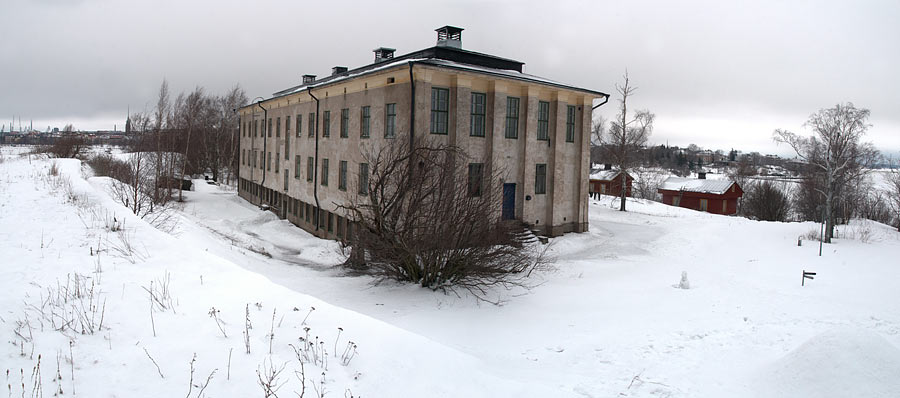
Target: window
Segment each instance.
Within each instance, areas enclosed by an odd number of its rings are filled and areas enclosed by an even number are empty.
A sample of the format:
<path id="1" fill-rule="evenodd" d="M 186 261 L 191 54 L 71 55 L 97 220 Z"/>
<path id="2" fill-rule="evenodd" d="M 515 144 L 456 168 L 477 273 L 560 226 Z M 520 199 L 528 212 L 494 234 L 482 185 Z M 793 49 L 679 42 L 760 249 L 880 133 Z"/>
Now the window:
<path id="1" fill-rule="evenodd" d="M 298 137 L 302 137 L 302 114 L 298 114 L 297 116 L 296 114 L 296 136 Z"/>
<path id="2" fill-rule="evenodd" d="M 700 199 L 700 211 L 708 211 L 708 200 L 706 199 Z"/>
<path id="3" fill-rule="evenodd" d="M 311 209 L 310 204 L 305 204 L 305 220 L 308 224 L 310 221 L 310 217 Z"/>
<path id="4" fill-rule="evenodd" d="M 486 94 L 482 93 L 472 93 L 471 100 L 470 132 L 470 136 L 485 137 L 485 120 L 486 98 Z"/>
<path id="5" fill-rule="evenodd" d="M 432 134 L 448 134 L 449 89 L 439 88 L 432 88 L 431 105 L 431 128 L 430 130 Z"/>
<path id="6" fill-rule="evenodd" d="M 290 124 L 290 116 L 286 117 L 285 134 L 285 143 L 284 147 L 285 151 L 284 153 L 285 157 L 284 156 L 285 161 L 290 159 L 289 155 L 290 149 L 290 134 L 289 130 Z"/>
<path id="7" fill-rule="evenodd" d="M 341 216 L 337 216 L 336 218 L 336 222 L 337 226 L 336 225 L 337 232 L 337 236 L 340 238 L 344 238 L 343 229 L 343 224 L 344 220 Z"/>
<path id="8" fill-rule="evenodd" d="M 468 195 L 471 196 L 477 197 L 482 195 L 483 175 L 483 163 L 470 163 L 468 167 Z"/>
<path id="9" fill-rule="evenodd" d="M 568 105 L 567 108 L 566 131 L 566 142 L 574 142 L 575 134 L 575 124 L 576 110 L 575 106 Z"/>
<path id="10" fill-rule="evenodd" d="M 538 121 L 537 140 L 549 140 L 549 102 L 539 101 L 538 117 Z"/>
<path id="11" fill-rule="evenodd" d="M 307 181 L 312 181 L 313 179 L 314 167 L 314 158 L 312 157 L 308 157 L 307 168 Z"/>
<path id="12" fill-rule="evenodd" d="M 511 97 L 507 97 L 507 109 L 505 137 L 515 139 L 518 137 L 519 102 L 519 98 Z"/>
<path id="13" fill-rule="evenodd" d="M 537 164 L 535 174 L 535 194 L 546 194 L 546 173 L 547 171 L 546 164 Z"/>
<path id="14" fill-rule="evenodd" d="M 280 153 L 278 152 L 276 152 L 275 161 L 275 172 L 277 173 L 279 172 L 280 164 Z"/>
<path id="15" fill-rule="evenodd" d="M 258 121 L 254 120 L 253 123 L 252 127 L 252 131 L 253 137 L 257 137 L 257 133 Z"/>
<path id="16" fill-rule="evenodd" d="M 320 182 L 322 186 L 328 186 L 329 159 L 325 158 L 322 161 L 321 182 Z"/>
<path id="17" fill-rule="evenodd" d="M 271 165 L 272 161 L 271 152 L 267 152 L 266 155 L 266 169 L 267 171 L 271 171 Z"/>
<path id="18" fill-rule="evenodd" d="M 304 202 L 300 201 L 298 201 L 299 213 L 299 218 L 304 218 L 306 205 Z"/>
<path id="19" fill-rule="evenodd" d="M 287 169 L 286 169 L 284 174 L 283 181 L 283 185 L 284 191 L 287 191 L 288 189 L 289 174 Z"/>
<path id="20" fill-rule="evenodd" d="M 329 212 L 327 214 L 327 229 L 328 233 L 333 233 L 333 226 L 334 222 L 333 217 L 333 213 Z"/>
<path id="21" fill-rule="evenodd" d="M 316 114 L 314 113 L 309 113 L 308 128 L 308 137 L 313 137 L 315 134 L 315 120 Z"/>
<path id="22" fill-rule="evenodd" d="M 299 179 L 301 175 L 301 158 L 298 154 L 295 157 L 295 173 L 294 177 L 295 179 Z"/>
<path id="23" fill-rule="evenodd" d="M 679 206 L 680 204 L 680 196 L 675 196 L 674 198 L 673 196 L 672 205 L 675 206 Z"/>
<path id="24" fill-rule="evenodd" d="M 341 110 L 340 131 L 340 138 L 348 138 L 349 124 L 349 108 L 345 108 Z"/>
<path id="25" fill-rule="evenodd" d="M 241 165 L 244 165 L 246 160 L 246 151 L 247 150 L 243 149 L 241 151 Z"/>
<path id="26" fill-rule="evenodd" d="M 268 137 L 272 137 L 272 120 L 270 117 L 268 120 L 268 125 L 266 129 L 266 130 Z"/>
<path id="27" fill-rule="evenodd" d="M 257 151 L 253 150 L 252 153 L 252 167 L 257 167 Z"/>
<path id="28" fill-rule="evenodd" d="M 396 106 L 395 102 L 390 104 L 386 104 L 385 111 L 385 138 L 394 138 L 396 134 Z"/>
<path id="29" fill-rule="evenodd" d="M 338 188 L 343 191 L 346 191 L 347 169 L 348 165 L 347 161 L 340 161 L 339 166 L 339 184 Z"/>
<path id="30" fill-rule="evenodd" d="M 368 177 L 369 172 L 367 163 L 360 163 L 359 170 L 359 182 L 358 193 L 361 195 L 367 195 L 368 191 Z"/>
<path id="31" fill-rule="evenodd" d="M 324 111 L 323 116 L 323 132 L 322 136 L 325 137 L 329 137 L 330 135 L 330 111 Z"/>
<path id="32" fill-rule="evenodd" d="M 361 132 L 360 134 L 361 138 L 370 138 L 370 106 L 363 106 L 361 109 Z"/>
<path id="33" fill-rule="evenodd" d="M 281 118 L 277 116 L 276 121 L 276 137 L 280 137 Z"/>
<path id="34" fill-rule="evenodd" d="M 260 151 L 259 152 L 260 161 L 259 163 L 259 167 L 261 170 L 265 170 L 265 156 L 264 152 Z"/>

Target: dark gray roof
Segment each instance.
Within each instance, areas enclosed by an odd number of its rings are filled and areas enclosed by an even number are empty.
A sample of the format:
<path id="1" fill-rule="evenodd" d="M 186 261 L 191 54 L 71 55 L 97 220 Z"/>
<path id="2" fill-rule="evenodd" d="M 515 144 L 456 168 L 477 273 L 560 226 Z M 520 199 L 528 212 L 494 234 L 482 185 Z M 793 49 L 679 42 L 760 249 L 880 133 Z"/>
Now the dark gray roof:
<path id="1" fill-rule="evenodd" d="M 533 75 L 522 73 L 523 62 L 513 60 L 467 50 L 443 46 L 436 46 L 400 56 L 380 61 L 342 73 L 318 79 L 312 82 L 295 86 L 273 93 L 273 98 L 279 97 L 295 93 L 308 88 L 323 86 L 350 78 L 382 70 L 411 62 L 462 70 L 466 70 L 519 80 L 541 83 L 563 88 L 586 92 L 600 96 L 607 96 L 606 93 L 567 85 Z"/>

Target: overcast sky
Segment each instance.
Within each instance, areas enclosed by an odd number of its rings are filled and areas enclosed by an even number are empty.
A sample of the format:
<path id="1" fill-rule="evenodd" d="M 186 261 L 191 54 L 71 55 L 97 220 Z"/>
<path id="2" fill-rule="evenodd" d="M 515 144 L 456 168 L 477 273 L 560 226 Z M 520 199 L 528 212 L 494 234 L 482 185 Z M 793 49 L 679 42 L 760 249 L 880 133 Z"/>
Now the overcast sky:
<path id="1" fill-rule="evenodd" d="M 816 110 L 849 101 L 872 112 L 869 140 L 888 153 L 900 150 L 900 2 L 838 1 L 677 1 L 401 1 L 355 1 L 104 0 L 3 0 L 0 28 L 0 120 L 8 125 L 14 115 L 42 130 L 72 122 L 78 129 L 112 129 L 115 123 L 122 129 L 128 105 L 132 111 L 150 110 L 160 82 L 165 78 L 175 93 L 201 86 L 213 93 L 221 93 L 238 83 L 250 97 L 265 96 L 298 83 L 302 74 L 328 75 L 334 65 L 357 67 L 373 62 L 373 47 L 396 47 L 398 55 L 435 45 L 435 28 L 446 25 L 463 27 L 463 48 L 523 61 L 525 72 L 614 95 L 598 112 L 608 118 L 615 115 L 615 86 L 626 69 L 638 90 L 629 102 L 631 109 L 646 108 L 657 114 L 652 143 L 684 146 L 694 143 L 704 148 L 786 154 L 786 148 L 775 146 L 770 136 L 777 127 L 804 133 L 802 123 Z"/>

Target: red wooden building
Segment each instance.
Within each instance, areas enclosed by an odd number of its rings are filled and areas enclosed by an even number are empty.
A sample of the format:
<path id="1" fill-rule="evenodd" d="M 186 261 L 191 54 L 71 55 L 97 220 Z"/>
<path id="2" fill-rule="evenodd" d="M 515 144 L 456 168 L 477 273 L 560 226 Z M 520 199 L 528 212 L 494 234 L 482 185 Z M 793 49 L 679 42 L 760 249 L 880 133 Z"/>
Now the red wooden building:
<path id="1" fill-rule="evenodd" d="M 590 176 L 589 185 L 589 193 L 593 196 L 602 194 L 605 195 L 620 196 L 621 190 L 622 179 L 619 171 L 611 170 L 608 165 L 602 170 L 593 171 Z M 633 177 L 626 173 L 626 196 L 632 197 L 632 189 Z"/>
<path id="2" fill-rule="evenodd" d="M 701 173 L 699 179 L 690 178 L 670 177 L 662 182 L 658 191 L 663 197 L 664 204 L 717 214 L 732 215 L 737 213 L 737 200 L 743 196 L 743 191 L 737 183 L 729 180 L 711 180 L 705 179 L 705 175 Z"/>

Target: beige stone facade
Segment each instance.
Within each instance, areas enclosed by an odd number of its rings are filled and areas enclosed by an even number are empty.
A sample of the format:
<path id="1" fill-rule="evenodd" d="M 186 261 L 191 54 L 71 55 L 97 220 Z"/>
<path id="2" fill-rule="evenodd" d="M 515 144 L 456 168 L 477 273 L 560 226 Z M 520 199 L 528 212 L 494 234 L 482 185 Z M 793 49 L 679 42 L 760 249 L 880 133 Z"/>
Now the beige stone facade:
<path id="1" fill-rule="evenodd" d="M 401 57 L 382 59 L 372 65 L 348 71 L 336 68 L 336 74 L 277 93 L 271 98 L 241 108 L 240 167 L 239 196 L 255 204 L 266 205 L 282 217 L 321 237 L 340 239 L 348 234 L 348 223 L 338 206 L 357 196 L 364 154 L 395 139 L 410 140 L 410 133 L 433 142 L 457 145 L 473 159 L 484 159 L 486 176 L 494 170 L 503 170 L 504 199 L 496 204 L 499 213 L 505 205 L 509 214 L 549 236 L 586 231 L 588 223 L 589 138 L 592 101 L 606 94 L 557 84 L 513 70 L 488 67 L 510 65 L 514 70 L 516 62 L 458 49 L 437 47 Z M 446 134 L 433 134 L 433 96 L 448 94 Z M 472 108 L 473 96 L 485 100 L 482 137 L 472 124 L 482 119 L 479 111 Z M 518 117 L 510 117 L 509 98 L 518 98 Z M 542 184 L 535 177 L 542 164 L 547 174 Z M 509 123 L 517 124 L 515 138 L 506 136 Z M 426 57 L 435 49 L 448 52 L 449 56 Z M 545 193 L 536 192 L 536 184 L 545 186 Z"/>

